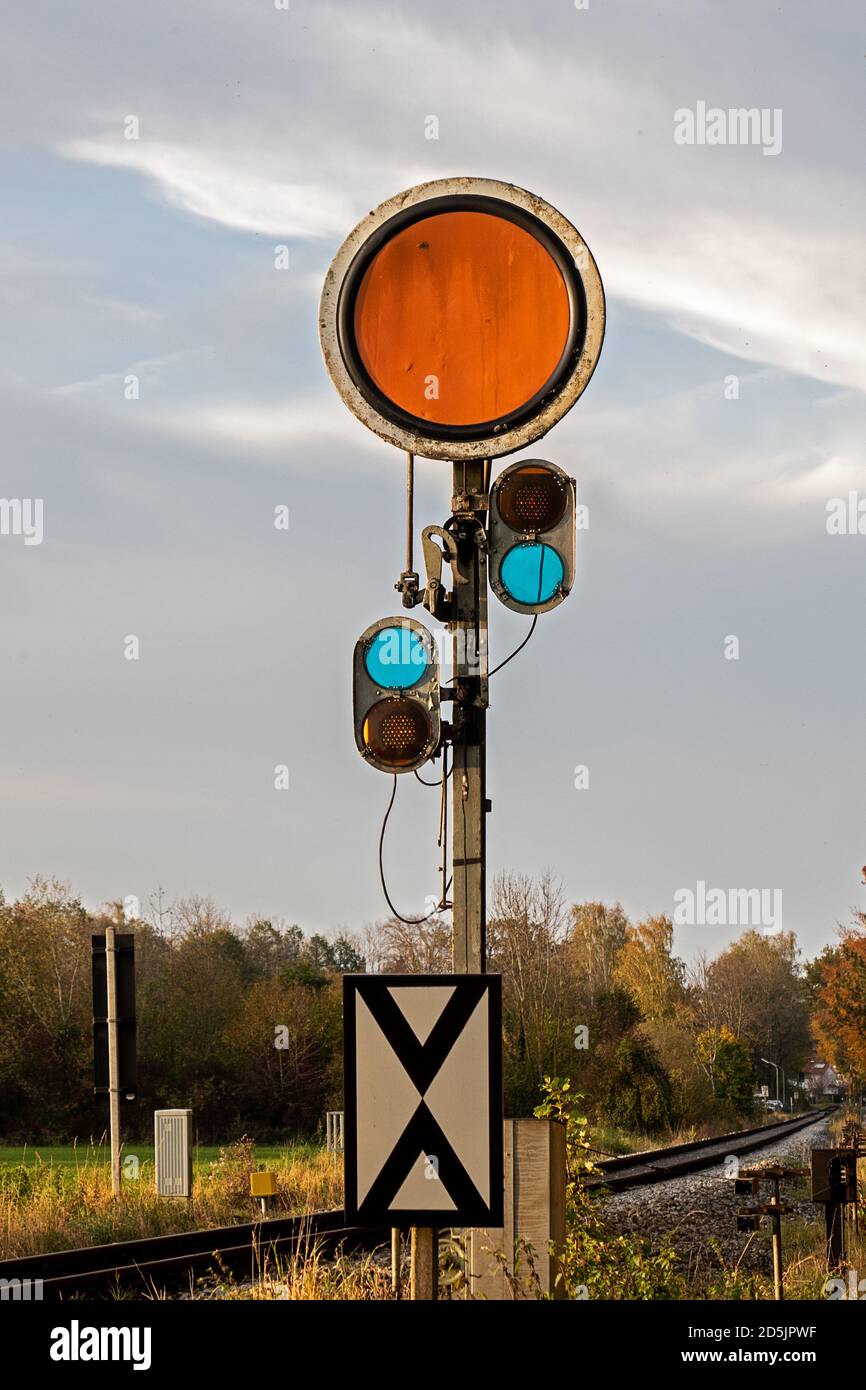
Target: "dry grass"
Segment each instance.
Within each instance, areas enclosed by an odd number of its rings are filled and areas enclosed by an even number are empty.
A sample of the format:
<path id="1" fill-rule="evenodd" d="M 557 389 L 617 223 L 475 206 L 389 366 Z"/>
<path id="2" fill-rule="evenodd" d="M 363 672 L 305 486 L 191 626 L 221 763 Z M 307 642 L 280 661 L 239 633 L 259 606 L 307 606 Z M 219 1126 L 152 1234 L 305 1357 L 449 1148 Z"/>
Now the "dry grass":
<path id="1" fill-rule="evenodd" d="M 787 1301 L 810 1300 L 824 1301 L 829 1293 L 828 1279 L 838 1277 L 844 1280 L 844 1296 L 849 1297 L 849 1269 L 857 1272 L 857 1279 L 863 1278 L 866 1271 L 866 1241 L 864 1237 L 864 1221 L 866 1210 L 861 1202 L 859 1234 L 849 1229 L 847 1258 L 841 1270 L 828 1273 L 824 1243 L 823 1221 L 783 1220 L 782 1235 L 785 1297 Z M 716 1300 L 774 1300 L 773 1278 L 768 1274 L 743 1271 L 738 1265 L 727 1265 L 691 1290 L 691 1296 Z M 763 1231 L 757 1238 L 769 1246 L 769 1232 Z"/>
<path id="2" fill-rule="evenodd" d="M 866 1199 L 866 1154 L 858 1162 L 860 1198 L 856 1224 L 853 1209 L 848 1209 L 846 1232 L 846 1257 L 840 1270 L 828 1271 L 826 1252 L 823 1208 L 816 1204 L 813 1219 L 789 1218 L 782 1221 L 782 1237 L 785 1299 L 790 1300 L 825 1300 L 831 1292 L 835 1298 L 863 1297 L 862 1292 L 852 1295 L 851 1286 L 866 1278 Z M 738 1266 L 726 1266 L 698 1292 L 698 1296 L 722 1299 L 774 1299 L 773 1279 L 765 1274 L 743 1273 Z M 855 1117 L 852 1111 L 840 1110 L 829 1119 L 830 1143 L 840 1145 L 844 1122 Z M 782 1187 L 786 1195 L 809 1202 L 809 1179 L 789 1179 Z M 767 1222 L 757 1238 L 769 1247 L 770 1237 Z M 842 1279 L 843 1287 L 827 1285 L 829 1279 Z"/>
<path id="3" fill-rule="evenodd" d="M 248 1281 L 230 1277 L 201 1281 L 191 1296 L 197 1299 L 223 1299 L 231 1301 L 388 1301 L 396 1299 L 391 1285 L 390 1252 L 363 1256 L 327 1255 L 312 1238 L 307 1245 L 287 1258 L 276 1257 L 255 1271 Z"/>
<path id="4" fill-rule="evenodd" d="M 152 1163 L 142 1163 L 137 1180 L 125 1180 L 120 1199 L 113 1200 L 108 1166 L 87 1156 L 77 1167 L 65 1168 L 43 1165 L 10 1167 L 0 1170 L 0 1259 L 238 1223 L 255 1219 L 260 1210 L 249 1194 L 249 1172 L 256 1167 L 254 1144 L 243 1142 L 222 1151 L 220 1159 L 196 1171 L 192 1201 L 156 1197 Z M 342 1165 L 334 1162 L 334 1156 L 323 1151 L 268 1162 L 278 1177 L 280 1192 L 270 1214 L 297 1214 L 339 1208 L 342 1204 Z"/>
<path id="5" fill-rule="evenodd" d="M 777 1113 L 756 1111 L 751 1117 L 730 1118 L 718 1117 L 689 1124 L 684 1123 L 653 1135 L 643 1134 L 604 1124 L 593 1124 L 591 1132 L 593 1145 L 597 1147 L 593 1156 L 607 1154 L 615 1156 L 636 1152 L 644 1152 L 703 1139 L 718 1138 L 739 1129 L 756 1128 L 765 1124 L 774 1124 L 791 1117 Z"/>

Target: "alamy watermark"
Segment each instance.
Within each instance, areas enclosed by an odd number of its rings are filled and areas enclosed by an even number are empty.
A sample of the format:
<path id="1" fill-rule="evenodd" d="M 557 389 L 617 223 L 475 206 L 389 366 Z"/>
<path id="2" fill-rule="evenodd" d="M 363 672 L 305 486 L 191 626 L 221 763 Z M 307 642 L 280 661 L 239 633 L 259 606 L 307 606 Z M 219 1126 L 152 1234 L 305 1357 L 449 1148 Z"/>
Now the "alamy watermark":
<path id="1" fill-rule="evenodd" d="M 850 491 L 846 498 L 832 498 L 826 502 L 826 530 L 829 535 L 866 535 L 866 496 L 861 497 L 857 491 Z"/>
<path id="2" fill-rule="evenodd" d="M 683 888 L 676 890 L 674 898 L 673 924 L 680 926 L 742 926 L 761 927 L 770 935 L 782 929 L 782 890 L 763 888 L 707 888 L 706 881 L 698 880 L 695 889 Z"/>
<path id="3" fill-rule="evenodd" d="M 843 1277 L 839 1276 L 830 1278 L 824 1283 L 822 1291 L 827 1300 L 866 1300 L 866 1279 L 859 1278 L 859 1271 L 851 1268 L 847 1271 L 848 1279 L 847 1288 Z"/>
<path id="4" fill-rule="evenodd" d="M 0 1301 L 43 1301 L 43 1280 L 26 1278 L 21 1279 L 15 1278 L 0 1278 Z"/>
<path id="5" fill-rule="evenodd" d="M 23 537 L 24 544 L 29 546 L 41 544 L 43 539 L 43 498 L 0 498 L 0 536 L 10 536 Z"/>
<path id="6" fill-rule="evenodd" d="M 674 143 L 681 145 L 750 145 L 761 146 L 763 155 L 776 156 L 782 151 L 782 108 L 725 108 L 707 107 L 706 101 L 698 100 L 694 108 L 679 108 L 674 113 Z"/>

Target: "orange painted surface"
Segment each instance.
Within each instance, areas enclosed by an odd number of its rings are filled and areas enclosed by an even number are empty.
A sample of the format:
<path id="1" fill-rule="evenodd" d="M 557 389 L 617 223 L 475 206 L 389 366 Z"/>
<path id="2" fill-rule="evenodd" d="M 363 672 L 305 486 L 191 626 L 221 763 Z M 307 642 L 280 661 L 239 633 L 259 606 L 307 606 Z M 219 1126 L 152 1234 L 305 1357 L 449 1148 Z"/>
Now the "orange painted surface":
<path id="1" fill-rule="evenodd" d="M 369 374 L 382 393 L 406 411 L 434 423 L 454 425 L 478 424 L 515 411 L 542 387 L 556 368 L 567 340 L 570 318 L 566 285 L 557 264 L 538 240 L 513 222 L 487 213 L 456 211 L 427 217 L 398 233 L 379 250 L 364 275 L 356 300 L 354 326 L 358 351 Z"/>

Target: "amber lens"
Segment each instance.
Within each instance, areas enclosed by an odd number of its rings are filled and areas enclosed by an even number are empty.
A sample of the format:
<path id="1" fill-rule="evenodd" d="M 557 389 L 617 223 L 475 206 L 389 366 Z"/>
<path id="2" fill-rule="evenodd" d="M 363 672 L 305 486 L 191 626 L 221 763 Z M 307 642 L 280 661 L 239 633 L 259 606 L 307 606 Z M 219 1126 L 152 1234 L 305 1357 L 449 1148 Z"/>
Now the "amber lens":
<path id="1" fill-rule="evenodd" d="M 528 465 L 517 469 L 507 475 L 501 485 L 497 487 L 496 504 L 500 516 L 507 526 L 516 531 L 538 533 L 549 530 L 560 522 L 565 512 L 568 501 L 566 487 L 562 479 L 551 470 L 537 465 Z"/>
<path id="2" fill-rule="evenodd" d="M 427 746 L 430 738 L 430 721 L 426 710 L 417 700 L 403 699 L 388 699 L 379 702 L 370 709 L 363 726 L 363 738 L 365 746 L 380 760 L 394 767 L 408 766 L 415 762 Z"/>
<path id="3" fill-rule="evenodd" d="M 557 369 L 567 344 L 571 321 L 570 301 L 564 277 L 552 255 L 535 236 L 517 223 L 492 213 L 456 211 L 435 214 L 409 225 L 390 238 L 373 257 L 359 284 L 354 311 L 354 336 L 359 357 L 372 382 L 388 400 L 415 417 L 446 426 L 472 426 L 513 414 L 539 393 Z"/>

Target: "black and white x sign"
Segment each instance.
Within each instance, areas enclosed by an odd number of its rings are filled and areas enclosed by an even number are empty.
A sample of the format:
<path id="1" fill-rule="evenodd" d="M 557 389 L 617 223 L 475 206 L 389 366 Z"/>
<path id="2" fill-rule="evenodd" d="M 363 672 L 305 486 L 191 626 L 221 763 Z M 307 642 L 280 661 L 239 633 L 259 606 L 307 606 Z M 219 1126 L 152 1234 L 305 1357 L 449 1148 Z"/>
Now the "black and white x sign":
<path id="1" fill-rule="evenodd" d="M 501 979 L 489 975 L 344 976 L 345 1102 L 345 1205 L 347 1221 L 358 1225 L 435 1226 L 458 1225 L 495 1227 L 503 1225 L 503 1169 L 501 1060 Z"/>

